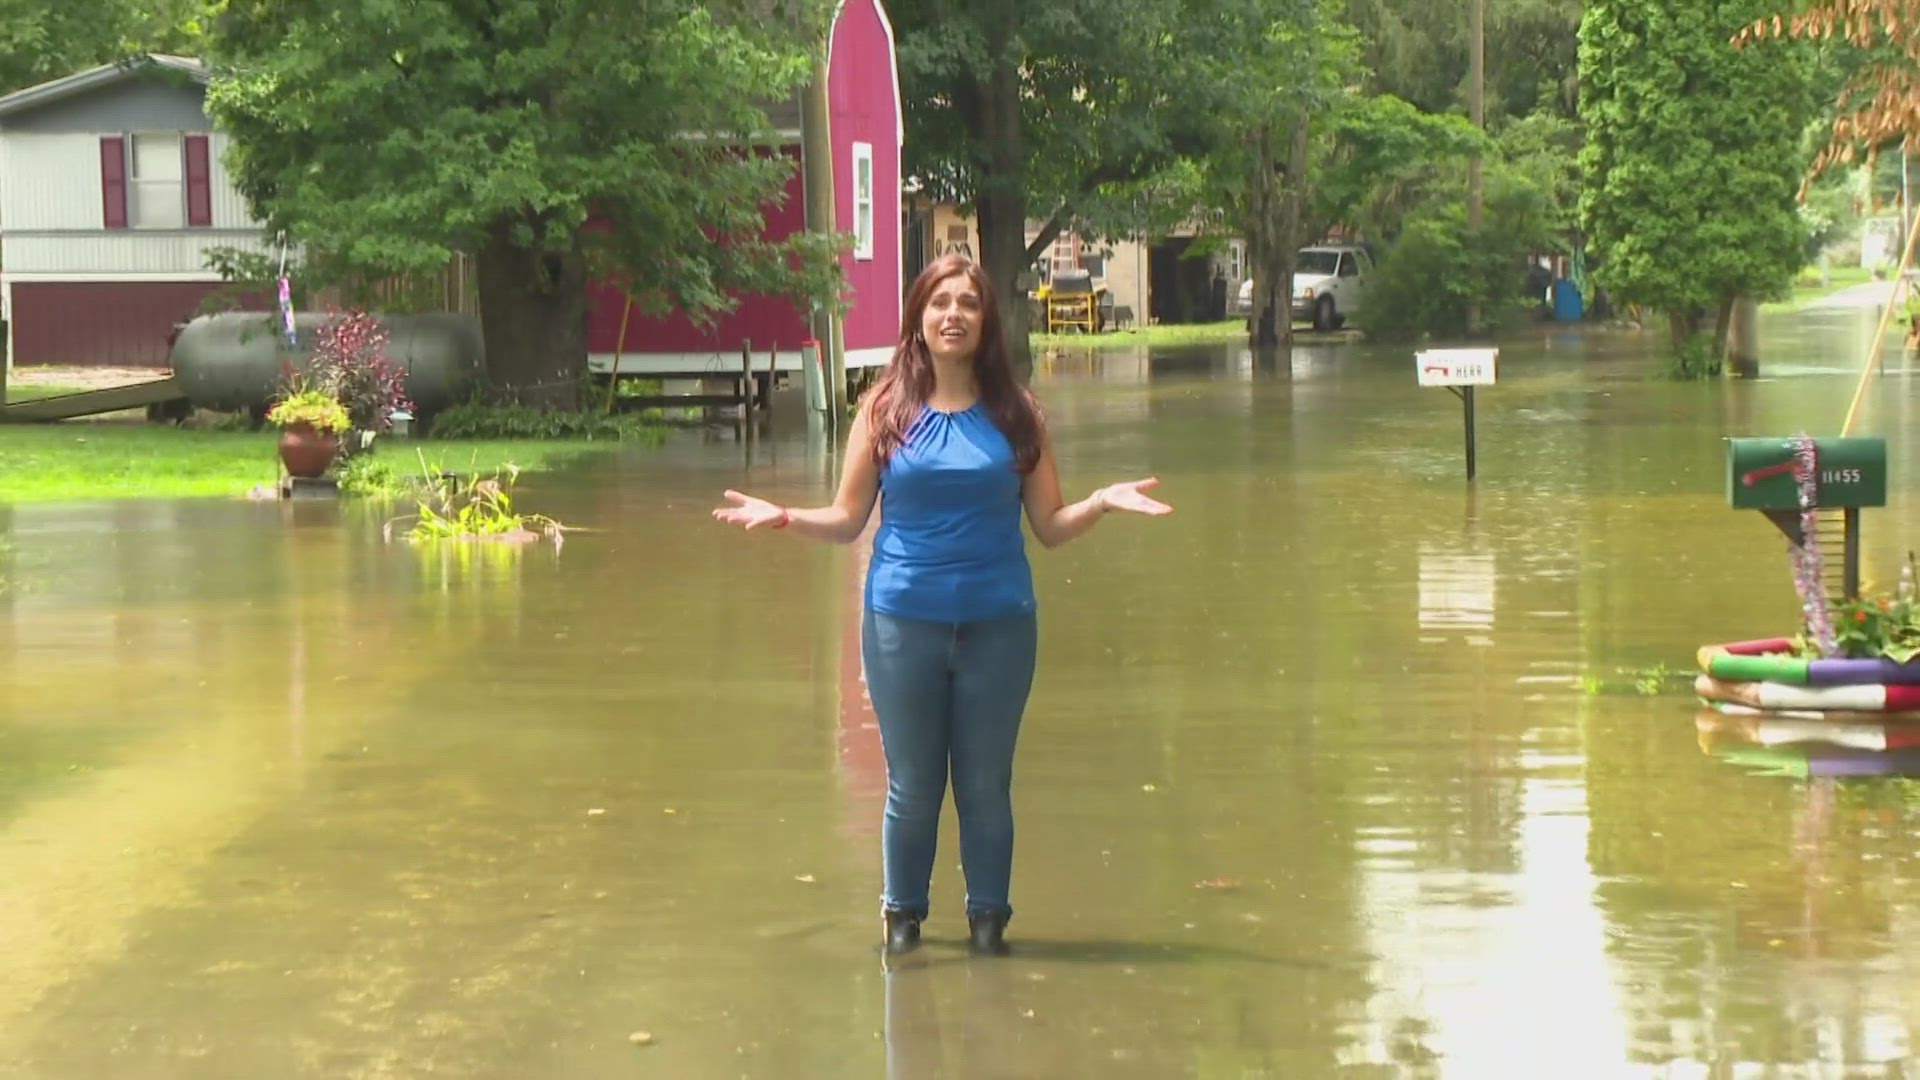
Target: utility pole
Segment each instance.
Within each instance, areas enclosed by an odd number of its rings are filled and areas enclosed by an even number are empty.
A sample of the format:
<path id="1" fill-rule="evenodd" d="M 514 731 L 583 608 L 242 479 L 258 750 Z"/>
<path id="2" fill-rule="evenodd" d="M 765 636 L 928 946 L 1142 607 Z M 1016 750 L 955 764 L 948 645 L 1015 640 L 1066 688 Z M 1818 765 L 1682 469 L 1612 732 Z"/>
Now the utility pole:
<path id="1" fill-rule="evenodd" d="M 1485 73 L 1485 0 L 1470 0 L 1470 69 L 1468 102 L 1471 122 L 1477 130 L 1485 131 L 1484 91 Z M 1468 163 L 1467 219 L 1470 234 L 1477 236 L 1482 226 L 1483 181 L 1481 157 L 1477 152 Z M 1469 307 L 1468 324 L 1470 335 L 1480 331 L 1481 313 L 1479 304 L 1475 302 Z"/>
<path id="2" fill-rule="evenodd" d="M 1904 244 L 1914 229 L 1913 208 L 1911 199 L 1909 165 L 1909 138 L 1904 134 L 1900 143 L 1901 155 L 1900 226 L 1898 236 Z M 1905 312 L 1910 286 L 1903 272 L 1896 279 L 1888 302 L 1890 308 Z"/>
<path id="3" fill-rule="evenodd" d="M 827 42 L 822 40 L 814 47 L 812 76 L 805 89 L 801 112 L 803 172 L 806 228 L 811 232 L 824 235 L 836 232 L 828 84 Z M 847 386 L 844 346 L 839 317 L 829 302 L 815 306 L 810 326 L 826 366 L 828 415 L 827 428 L 829 439 L 837 439 L 837 432 L 846 424 Z"/>

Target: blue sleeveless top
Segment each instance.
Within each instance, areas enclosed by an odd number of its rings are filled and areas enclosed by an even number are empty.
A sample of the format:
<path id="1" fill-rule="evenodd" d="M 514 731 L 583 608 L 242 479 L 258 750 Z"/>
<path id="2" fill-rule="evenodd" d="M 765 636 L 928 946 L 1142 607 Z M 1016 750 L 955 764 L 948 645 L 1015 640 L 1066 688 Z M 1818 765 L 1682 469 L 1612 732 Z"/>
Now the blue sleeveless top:
<path id="1" fill-rule="evenodd" d="M 876 533 L 866 583 L 865 606 L 883 614 L 936 622 L 969 622 L 1033 612 L 1035 599 L 1020 521 L 1022 475 L 1015 471 L 1012 447 L 982 402 L 954 414 L 925 408 L 880 473 L 881 524 Z"/>

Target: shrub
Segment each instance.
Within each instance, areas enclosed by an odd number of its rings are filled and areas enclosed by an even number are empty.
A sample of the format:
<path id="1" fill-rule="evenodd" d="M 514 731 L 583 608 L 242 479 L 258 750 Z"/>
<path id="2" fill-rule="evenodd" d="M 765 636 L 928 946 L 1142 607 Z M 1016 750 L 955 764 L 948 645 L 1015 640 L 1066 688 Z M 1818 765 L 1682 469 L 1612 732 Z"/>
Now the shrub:
<path id="1" fill-rule="evenodd" d="M 312 384 L 332 394 L 345 407 L 355 429 L 379 433 L 391 430 L 391 415 L 396 409 L 410 411 L 412 407 L 406 396 L 405 373 L 386 356 L 388 334 L 374 317 L 362 311 L 336 313 L 319 329 L 307 371 Z"/>
<path id="2" fill-rule="evenodd" d="M 512 490 L 520 472 L 511 462 L 491 476 L 459 478 L 439 470 L 420 455 L 424 475 L 416 486 L 416 514 L 388 521 L 383 531 L 390 541 L 398 524 L 411 520 L 405 538 L 416 543 L 438 540 L 494 540 L 521 543 L 547 538 L 560 545 L 567 527 L 544 515 L 523 513 L 515 508 Z"/>
<path id="3" fill-rule="evenodd" d="M 471 403 L 451 407 L 438 414 L 431 428 L 431 437 L 437 439 L 550 439 L 659 441 L 662 429 L 656 422 L 626 414 L 610 414 L 594 409 L 575 411 L 543 411 L 520 405 L 487 405 Z"/>

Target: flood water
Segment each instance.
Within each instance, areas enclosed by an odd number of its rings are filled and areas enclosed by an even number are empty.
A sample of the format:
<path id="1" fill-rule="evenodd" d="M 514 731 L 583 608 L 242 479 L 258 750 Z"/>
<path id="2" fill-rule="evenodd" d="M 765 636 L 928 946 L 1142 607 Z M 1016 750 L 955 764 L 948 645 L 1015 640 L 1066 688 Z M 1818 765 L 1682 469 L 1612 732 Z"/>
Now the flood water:
<path id="1" fill-rule="evenodd" d="M 1902 1076 L 1920 1060 L 1920 787 L 1900 777 L 1841 781 L 1762 775 L 1705 752 L 1686 678 L 1699 645 L 1793 632 L 1798 614 L 1782 539 L 1758 514 L 1727 509 L 1725 436 L 1838 433 L 1872 326 L 1871 311 L 1771 318 L 1765 380 L 1687 384 L 1645 378 L 1652 336 L 1595 329 L 1531 333 L 1504 346 L 1499 384 L 1478 395 L 1478 481 L 1464 482 L 1461 405 L 1445 390 L 1416 388 L 1406 352 L 1313 344 L 1268 370 L 1237 349 L 1055 355 L 1037 373 L 1068 491 L 1153 473 L 1177 513 L 1160 521 L 1112 518 L 1067 548 L 1033 553 L 1043 613 L 1040 671 L 1020 748 L 1013 958 L 968 958 L 950 806 L 925 949 L 885 971 L 877 955 L 878 828 L 884 777 L 856 654 L 862 552 L 726 530 L 706 515 L 726 486 L 798 503 L 827 499 L 833 462 L 788 419 L 753 445 L 693 434 L 521 484 L 520 505 L 583 528 L 562 549 L 421 551 L 384 543 L 371 507 L 208 500 L 0 506 L 0 1069 L 13 1078 L 1186 1077 Z M 1866 577 L 1885 587 L 1920 536 L 1920 384 L 1893 359 L 1857 430 L 1888 437 L 1893 506 L 1866 513 Z"/>

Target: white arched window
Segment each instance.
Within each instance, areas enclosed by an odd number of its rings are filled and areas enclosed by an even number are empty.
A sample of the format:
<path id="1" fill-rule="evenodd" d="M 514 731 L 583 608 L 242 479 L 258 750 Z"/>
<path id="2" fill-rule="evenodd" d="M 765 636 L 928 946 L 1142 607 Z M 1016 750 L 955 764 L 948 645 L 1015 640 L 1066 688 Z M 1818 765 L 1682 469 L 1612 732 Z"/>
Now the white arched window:
<path id="1" fill-rule="evenodd" d="M 854 257 L 859 260 L 871 260 L 874 256 L 874 195 L 873 150 L 871 143 L 855 142 L 852 146 L 853 208 Z"/>

